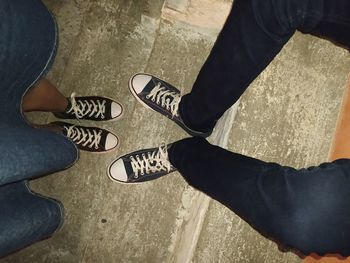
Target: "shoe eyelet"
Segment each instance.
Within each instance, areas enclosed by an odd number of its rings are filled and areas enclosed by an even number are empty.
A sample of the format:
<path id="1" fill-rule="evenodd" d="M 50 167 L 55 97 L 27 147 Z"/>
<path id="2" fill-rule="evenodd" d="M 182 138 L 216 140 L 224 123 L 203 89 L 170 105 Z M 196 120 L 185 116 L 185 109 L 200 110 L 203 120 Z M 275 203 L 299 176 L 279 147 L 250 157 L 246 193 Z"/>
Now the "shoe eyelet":
<path id="1" fill-rule="evenodd" d="M 135 179 L 139 179 L 137 178 L 140 176 L 136 175 L 134 177 Z"/>

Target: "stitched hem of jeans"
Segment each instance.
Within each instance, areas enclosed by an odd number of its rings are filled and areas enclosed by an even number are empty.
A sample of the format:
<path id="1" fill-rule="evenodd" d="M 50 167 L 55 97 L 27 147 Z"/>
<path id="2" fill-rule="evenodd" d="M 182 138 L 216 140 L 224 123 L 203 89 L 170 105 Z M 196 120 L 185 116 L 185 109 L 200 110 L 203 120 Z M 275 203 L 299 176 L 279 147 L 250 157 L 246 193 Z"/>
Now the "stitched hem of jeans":
<path id="1" fill-rule="evenodd" d="M 67 142 L 73 146 L 76 152 L 75 155 L 76 156 L 74 160 L 70 163 L 62 168 L 52 171 L 47 171 L 44 173 L 39 173 L 31 175 L 29 178 L 23 178 L 5 183 L 4 184 L 0 184 L 0 186 L 4 186 L 9 184 L 24 181 L 33 180 L 49 175 L 66 170 L 72 167 L 77 163 L 80 158 L 80 151 L 77 147 L 72 141 L 68 139 L 62 134 L 57 133 L 58 135 L 63 137 L 66 141 Z"/>
<path id="2" fill-rule="evenodd" d="M 28 180 L 24 180 L 24 183 L 28 191 L 28 192 L 37 197 L 39 197 L 49 201 L 51 201 L 58 205 L 58 206 L 60 213 L 60 218 L 58 226 L 56 228 L 49 236 L 51 236 L 53 235 L 62 229 L 64 222 L 65 212 L 64 207 L 62 202 L 53 198 L 42 195 L 33 191 L 32 190 L 29 186 L 28 184 Z"/>
<path id="3" fill-rule="evenodd" d="M 77 157 L 70 163 L 66 166 L 57 170 L 52 171 L 38 174 L 35 174 L 28 177 L 30 178 L 23 178 L 16 180 L 4 183 L 0 183 L 0 187 L 3 186 L 9 185 L 10 184 L 19 182 L 24 181 L 33 180 L 46 176 L 59 172 L 66 170 L 72 167 L 77 163 L 80 158 L 80 152 L 76 145 L 68 139 L 62 134 L 59 134 L 59 136 L 63 136 L 66 141 L 70 143 L 74 148 L 76 152 L 75 156 Z"/>
<path id="4" fill-rule="evenodd" d="M 76 152 L 76 157 L 74 161 L 68 165 L 63 168 L 62 171 L 70 168 L 76 164 L 80 158 L 80 151 L 75 143 L 74 143 L 65 136 L 62 134 L 58 134 L 63 137 L 75 148 Z"/>
<path id="5" fill-rule="evenodd" d="M 54 235 L 62 229 L 65 222 L 65 211 L 63 203 L 61 201 L 55 200 L 57 203 L 59 207 L 60 211 L 60 217 L 61 219 L 59 224 L 55 230 L 51 235 Z"/>
<path id="6" fill-rule="evenodd" d="M 199 129 L 195 129 L 190 126 L 192 125 L 188 125 L 188 119 L 186 118 L 186 114 L 184 114 L 183 104 L 181 102 L 183 101 L 181 100 L 179 105 L 179 109 L 178 110 L 179 116 L 185 126 L 194 133 L 203 133 L 203 134 L 207 133 L 211 132 L 210 133 L 214 130 L 215 126 L 209 129 L 202 131 L 204 130 Z M 185 119 L 184 117 L 185 115 Z"/>
<path id="7" fill-rule="evenodd" d="M 172 143 L 172 144 L 168 150 L 168 159 L 172 166 L 174 166 L 176 169 L 175 163 L 174 165 L 174 160 L 173 160 L 175 153 L 174 155 L 175 144 L 178 142 L 176 142 Z"/>

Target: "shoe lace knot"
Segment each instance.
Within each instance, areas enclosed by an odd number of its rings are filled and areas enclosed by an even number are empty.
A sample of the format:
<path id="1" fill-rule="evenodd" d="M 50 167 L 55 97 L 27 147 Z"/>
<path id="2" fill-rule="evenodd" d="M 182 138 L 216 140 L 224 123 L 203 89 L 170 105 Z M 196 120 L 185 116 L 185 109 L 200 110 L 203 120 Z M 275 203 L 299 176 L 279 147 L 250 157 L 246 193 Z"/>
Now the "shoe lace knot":
<path id="1" fill-rule="evenodd" d="M 132 169 L 134 173 L 134 177 L 137 178 L 141 175 L 155 173 L 163 171 L 171 172 L 172 166 L 168 159 L 168 155 L 167 146 L 163 143 L 159 148 L 155 150 L 150 152 L 142 153 L 141 155 L 131 156 L 130 157 Z"/>
<path id="2" fill-rule="evenodd" d="M 68 127 L 64 126 L 64 130 L 65 129 L 67 134 L 66 136 L 72 140 L 74 142 L 85 147 L 98 149 L 100 141 L 101 141 L 101 135 L 102 131 L 101 130 L 99 131 L 92 129 L 92 131 L 89 129 L 84 129 L 73 125 Z"/>
<path id="3" fill-rule="evenodd" d="M 172 117 L 176 116 L 180 116 L 178 114 L 178 109 L 181 98 L 180 94 L 176 92 L 171 91 L 168 89 L 164 87 L 162 87 L 162 85 L 159 81 L 158 83 L 150 92 L 145 98 L 150 99 L 157 104 L 166 109 L 172 114 Z"/>
<path id="4" fill-rule="evenodd" d="M 106 104 L 106 101 L 102 99 L 101 100 L 97 99 L 92 100 L 92 99 L 88 100 L 82 99 L 77 100 L 75 97 L 77 95 L 73 92 L 71 95 L 71 106 L 67 113 L 72 113 L 77 117 L 75 118 L 80 119 L 85 116 L 99 118 L 103 119 L 105 118 L 104 114 L 106 110 L 105 108 Z"/>

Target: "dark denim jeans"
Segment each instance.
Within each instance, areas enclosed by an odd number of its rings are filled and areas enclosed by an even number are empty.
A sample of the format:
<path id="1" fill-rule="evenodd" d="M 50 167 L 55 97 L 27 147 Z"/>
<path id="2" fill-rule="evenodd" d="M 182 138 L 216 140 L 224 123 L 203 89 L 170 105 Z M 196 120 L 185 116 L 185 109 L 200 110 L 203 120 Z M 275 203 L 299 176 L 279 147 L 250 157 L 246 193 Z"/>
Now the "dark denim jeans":
<path id="1" fill-rule="evenodd" d="M 180 104 L 180 114 L 185 123 L 194 130 L 203 131 L 210 130 L 214 127 L 216 122 L 228 108 L 236 102 L 249 85 L 266 67 L 280 51 L 296 30 L 329 39 L 340 45 L 350 48 L 350 1 L 346 0 L 235 0 L 230 14 L 209 56 L 199 74 L 190 93 L 182 97 Z"/>
<path id="2" fill-rule="evenodd" d="M 38 0 L 0 0 L 0 7 L 0 158 L 0 257 L 17 250 L 39 240 L 49 237 L 58 229 L 63 219 L 61 202 L 32 193 L 27 186 L 27 180 L 58 171 L 66 168 L 76 161 L 78 154 L 76 147 L 67 139 L 61 135 L 42 130 L 35 129 L 26 122 L 21 112 L 21 103 L 24 93 L 36 82 L 41 78 L 50 67 L 54 59 L 57 43 L 57 31 L 54 19 L 44 5 Z"/>
<path id="3" fill-rule="evenodd" d="M 283 247 L 297 250 L 305 254 L 315 252 L 321 255 L 328 253 L 337 253 L 350 257 L 350 160 L 344 159 L 314 167 L 298 170 L 273 163 L 268 163 L 248 157 L 233 153 L 211 145 L 201 138 L 191 138 L 174 143 L 169 152 L 170 161 L 193 187 L 197 188 L 228 207 L 264 235 L 279 242 Z M 350 1 L 346 0 L 236 0 L 228 19 L 198 77 L 191 92 L 182 98 L 180 106 L 180 115 L 188 126 L 195 130 L 206 131 L 213 128 L 217 120 L 242 94 L 249 85 L 273 59 L 296 30 L 329 39 L 345 47 L 350 48 Z"/>

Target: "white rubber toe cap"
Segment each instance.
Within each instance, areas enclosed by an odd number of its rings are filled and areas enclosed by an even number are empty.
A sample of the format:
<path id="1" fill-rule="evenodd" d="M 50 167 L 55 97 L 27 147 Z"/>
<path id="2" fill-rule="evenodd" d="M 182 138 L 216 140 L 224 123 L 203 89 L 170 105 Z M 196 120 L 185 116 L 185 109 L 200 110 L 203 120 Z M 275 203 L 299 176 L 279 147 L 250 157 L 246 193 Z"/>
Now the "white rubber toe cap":
<path id="1" fill-rule="evenodd" d="M 134 91 L 138 94 L 143 90 L 150 81 L 152 78 L 151 76 L 143 74 L 136 74 L 132 79 L 131 84 Z"/>
<path id="2" fill-rule="evenodd" d="M 110 150 L 114 148 L 118 145 L 119 141 L 117 137 L 114 134 L 110 133 L 109 133 L 106 138 L 105 148 L 106 150 Z"/>
<path id="3" fill-rule="evenodd" d="M 126 171 L 123 160 L 121 159 L 119 159 L 110 166 L 109 173 L 110 177 L 115 180 L 122 182 L 127 182 L 127 178 L 128 179 Z"/>
<path id="4" fill-rule="evenodd" d="M 115 118 L 119 117 L 122 113 L 122 109 L 121 105 L 115 102 L 112 102 L 111 107 L 111 114 L 112 118 Z"/>

